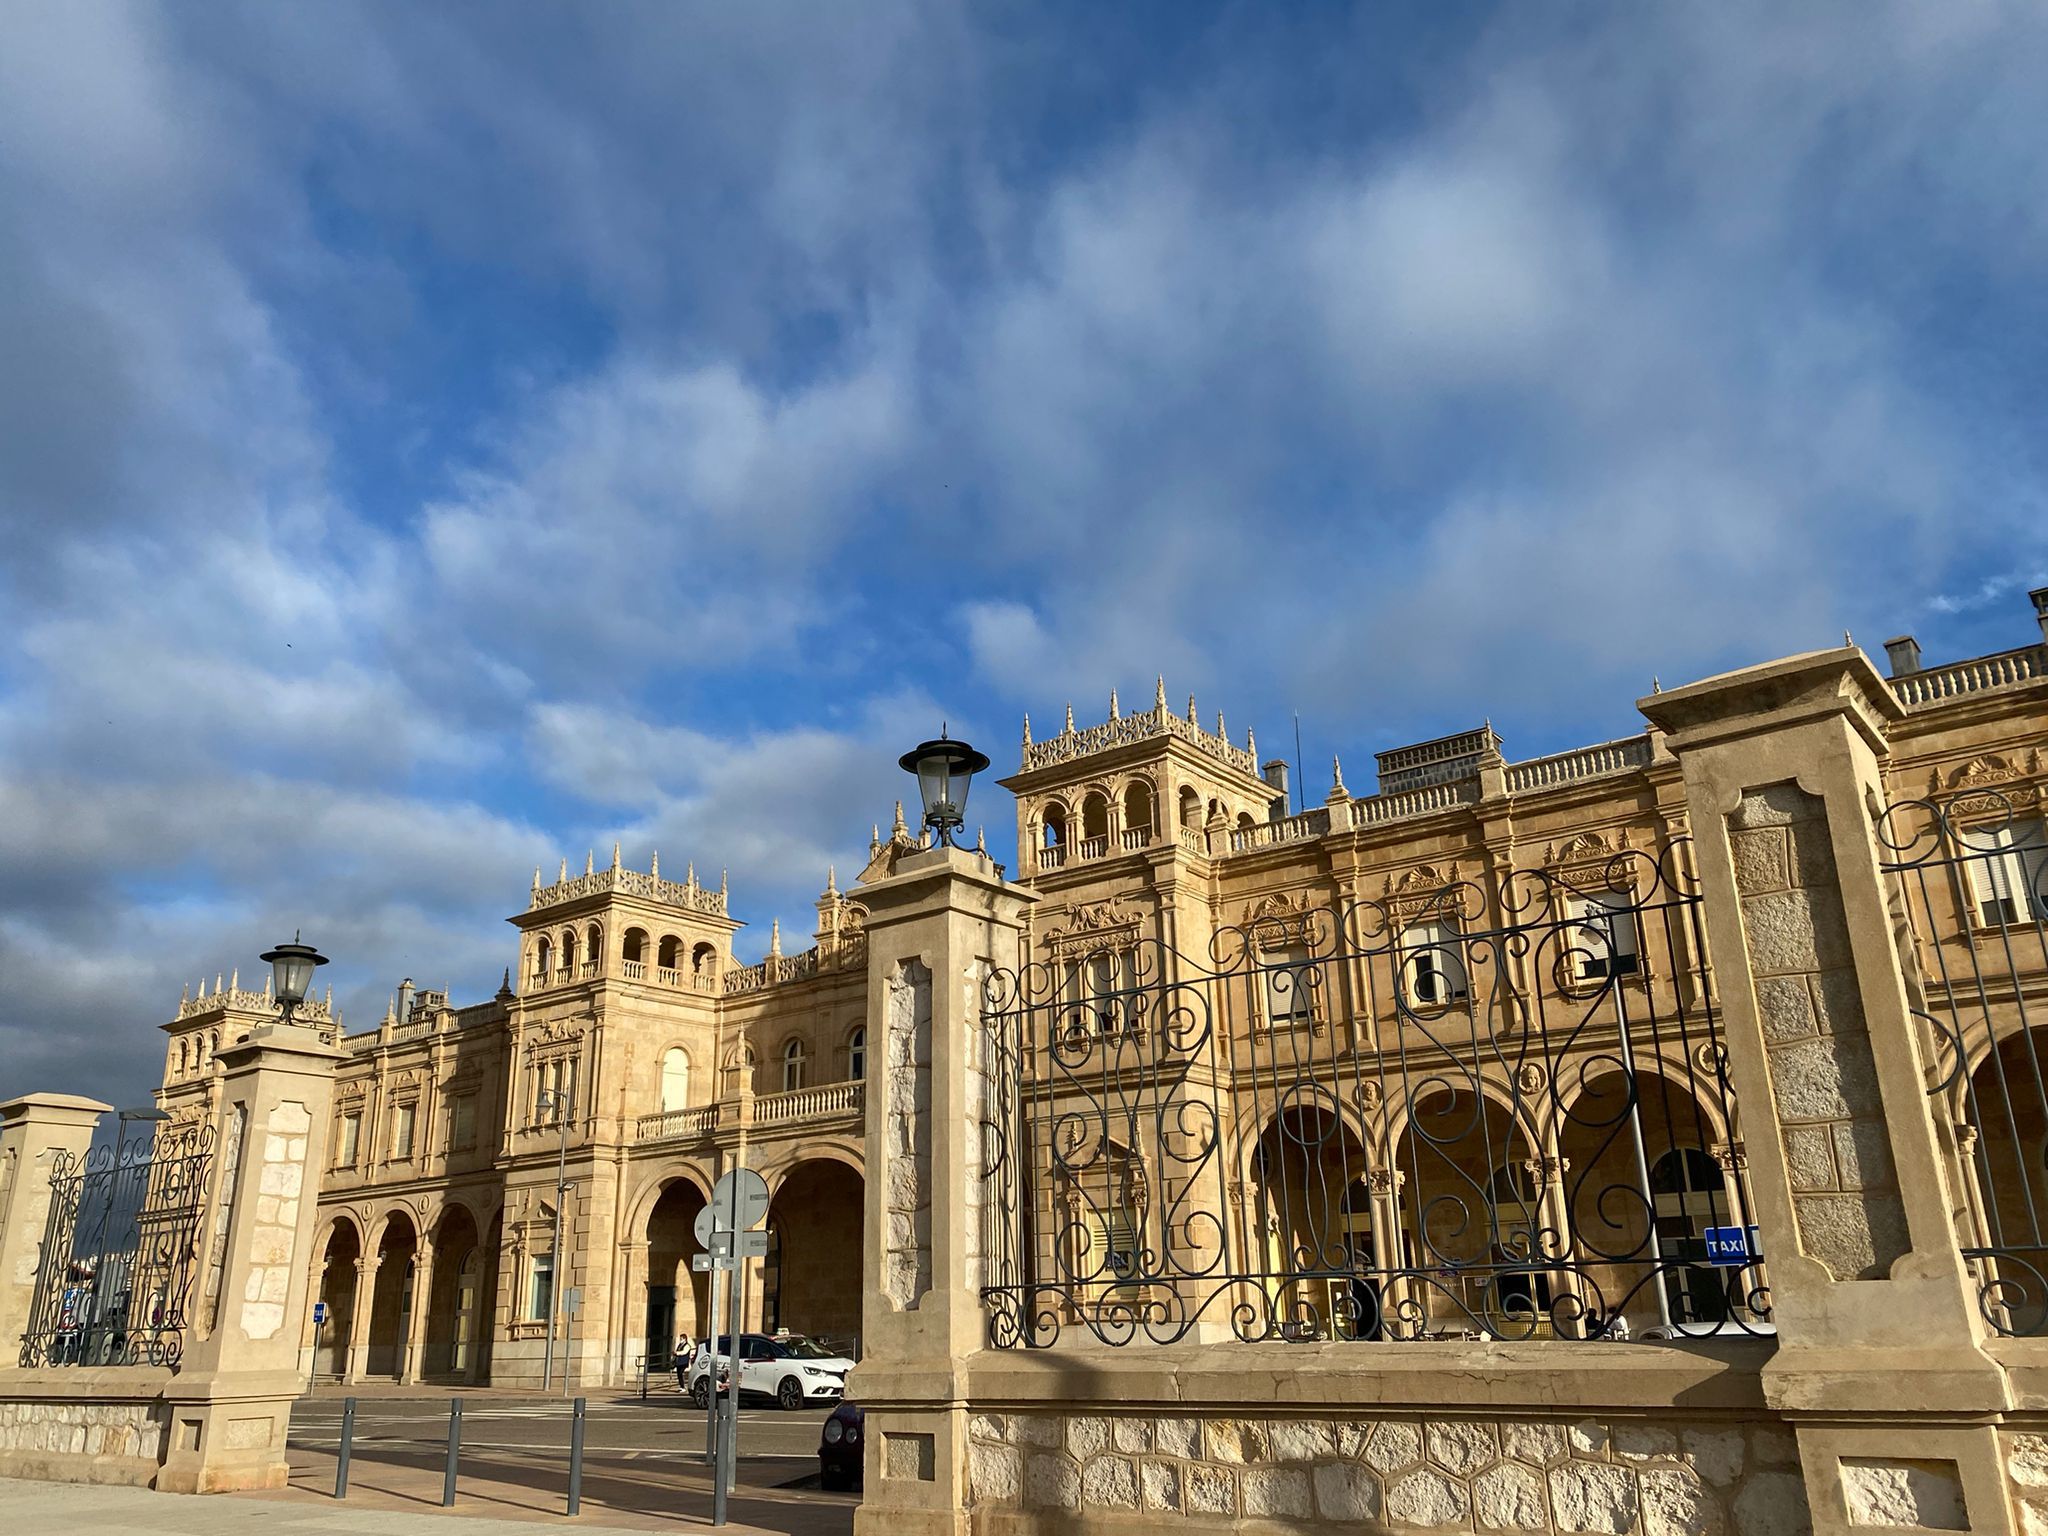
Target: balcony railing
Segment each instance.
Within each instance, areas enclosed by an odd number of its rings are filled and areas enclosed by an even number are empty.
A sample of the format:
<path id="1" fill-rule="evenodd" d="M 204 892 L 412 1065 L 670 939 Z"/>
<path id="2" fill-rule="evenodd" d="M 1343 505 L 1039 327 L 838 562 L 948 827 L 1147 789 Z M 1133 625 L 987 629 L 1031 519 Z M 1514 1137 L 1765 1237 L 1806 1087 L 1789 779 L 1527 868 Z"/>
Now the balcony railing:
<path id="1" fill-rule="evenodd" d="M 711 1133 L 719 1123 L 721 1103 L 715 1103 L 639 1117 L 635 1129 L 635 1143 L 643 1143 L 672 1139 L 695 1138 Z"/>
<path id="2" fill-rule="evenodd" d="M 1959 697 L 2048 677 L 2048 645 L 2035 645 L 2003 653 L 1965 661 L 1893 678 L 1888 681 L 1897 697 L 1908 707 L 1923 707 Z"/>
<path id="3" fill-rule="evenodd" d="M 772 1125 L 819 1118 L 830 1115 L 860 1112 L 864 1107 L 864 1082 L 859 1079 L 758 1097 L 754 1100 L 752 1120 L 755 1125 Z"/>
<path id="4" fill-rule="evenodd" d="M 1511 794 L 1551 788 L 1647 766 L 1651 758 L 1651 744 L 1646 734 L 1616 740 L 1507 766 L 1506 786 Z"/>
<path id="5" fill-rule="evenodd" d="M 1326 835 L 1330 829 L 1330 811 L 1326 808 L 1316 808 L 1296 815 L 1231 831 L 1229 835 L 1229 850 L 1234 853 L 1299 841 L 1310 840 Z"/>
<path id="6" fill-rule="evenodd" d="M 1350 806 L 1352 826 L 1373 826 L 1459 808 L 1478 803 L 1479 785 L 1477 779 L 1433 785 L 1399 794 L 1375 796 L 1352 801 Z"/>
<path id="7" fill-rule="evenodd" d="M 622 973 L 627 979 L 638 980 L 645 980 L 647 975 L 647 967 L 644 962 L 625 959 L 622 963 Z"/>
<path id="8" fill-rule="evenodd" d="M 1104 856 L 1108 850 L 1108 837 L 1106 833 L 1092 837 L 1087 837 L 1080 840 L 1077 849 L 1078 858 L 1083 861 L 1095 860 Z"/>
<path id="9" fill-rule="evenodd" d="M 1135 851 L 1144 849 L 1151 844 L 1153 834 L 1150 828 L 1124 829 L 1120 834 L 1121 848 L 1125 851 Z"/>

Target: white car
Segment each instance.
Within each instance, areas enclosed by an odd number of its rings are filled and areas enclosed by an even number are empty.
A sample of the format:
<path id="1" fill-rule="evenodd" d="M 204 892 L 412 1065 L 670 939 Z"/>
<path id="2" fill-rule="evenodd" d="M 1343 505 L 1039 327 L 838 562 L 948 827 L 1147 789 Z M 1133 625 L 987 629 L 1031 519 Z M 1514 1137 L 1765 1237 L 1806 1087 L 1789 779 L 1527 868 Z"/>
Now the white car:
<path id="1" fill-rule="evenodd" d="M 813 1403 L 837 1402 L 843 1397 L 845 1377 L 855 1363 L 798 1334 L 742 1334 L 739 1338 L 738 1388 L 742 1397 L 770 1397 L 784 1410 L 796 1410 Z M 713 1354 L 711 1340 L 699 1345 L 689 1371 L 687 1387 L 692 1399 L 701 1406 L 709 1402 Z M 721 1374 L 732 1346 L 729 1338 L 717 1341 Z"/>

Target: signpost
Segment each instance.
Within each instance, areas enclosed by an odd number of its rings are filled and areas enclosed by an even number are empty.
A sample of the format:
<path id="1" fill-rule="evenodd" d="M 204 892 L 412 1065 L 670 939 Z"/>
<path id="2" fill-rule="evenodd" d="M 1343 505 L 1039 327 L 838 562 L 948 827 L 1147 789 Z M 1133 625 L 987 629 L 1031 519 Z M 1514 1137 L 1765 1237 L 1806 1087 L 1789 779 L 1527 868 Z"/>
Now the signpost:
<path id="1" fill-rule="evenodd" d="M 1710 1265 L 1724 1267 L 1743 1267 L 1762 1258 L 1759 1228 L 1753 1225 L 1748 1227 L 1736 1226 L 1707 1227 L 1703 1235 Z"/>
<path id="2" fill-rule="evenodd" d="M 711 1334 L 707 1367 L 707 1433 L 714 1469 L 713 1525 L 726 1524 L 728 1495 L 735 1485 L 740 1361 L 739 1335 L 745 1308 L 744 1272 L 737 1260 L 766 1254 L 766 1232 L 754 1232 L 768 1212 L 769 1196 L 765 1180 L 754 1170 L 742 1167 L 727 1171 L 715 1184 L 710 1201 L 697 1220 L 694 1232 L 707 1251 L 693 1259 L 693 1268 L 711 1271 Z M 729 1388 L 722 1399 L 719 1394 L 721 1337 L 726 1340 L 724 1361 Z M 720 1289 L 727 1291 L 729 1322 L 721 1334 Z M 722 1288 L 717 1280 L 720 1272 L 733 1276 Z"/>

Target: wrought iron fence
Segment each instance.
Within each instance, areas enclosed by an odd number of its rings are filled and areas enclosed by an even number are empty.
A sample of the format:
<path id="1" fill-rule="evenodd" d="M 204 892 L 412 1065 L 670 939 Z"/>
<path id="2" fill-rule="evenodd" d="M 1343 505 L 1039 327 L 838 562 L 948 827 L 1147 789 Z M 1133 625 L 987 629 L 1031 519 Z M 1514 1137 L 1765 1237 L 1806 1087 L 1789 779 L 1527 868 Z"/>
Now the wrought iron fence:
<path id="1" fill-rule="evenodd" d="M 1901 944 L 1917 961 L 1905 967 L 1914 1010 L 1930 1029 L 1933 1048 L 1930 1095 L 1945 1106 L 1953 1137 L 1959 1246 L 1976 1282 L 1980 1310 L 1993 1330 L 2012 1335 L 2048 1333 L 2048 1072 L 2044 1072 L 2048 1019 L 2048 835 L 2040 792 L 2029 786 L 2008 784 L 1894 803 L 1877 820 L 1883 866 L 1899 880 Z"/>
<path id="2" fill-rule="evenodd" d="M 77 1156 L 59 1153 L 51 1173 L 51 1200 L 20 1363 L 25 1367 L 134 1364 L 175 1365 L 183 1352 L 193 1278 L 197 1269 L 200 1221 L 213 1149 L 211 1128 L 164 1128 L 152 1139 L 98 1148 Z"/>
<path id="3" fill-rule="evenodd" d="M 1769 1306 L 1726 1065 L 1705 980 L 1705 942 L 1687 843 L 1652 852 L 1624 849 L 1509 877 L 1491 905 L 1479 885 L 1429 875 L 1376 899 L 1325 906 L 1271 899 L 1190 957 L 1097 913 L 1084 933 L 1047 939 L 1047 958 L 989 976 L 982 1013 L 991 1078 L 985 1123 L 984 1300 L 994 1346 L 1048 1346 L 1073 1326 L 1109 1343 L 1229 1336 L 1239 1339 L 1592 1338 L 1768 1331 Z"/>

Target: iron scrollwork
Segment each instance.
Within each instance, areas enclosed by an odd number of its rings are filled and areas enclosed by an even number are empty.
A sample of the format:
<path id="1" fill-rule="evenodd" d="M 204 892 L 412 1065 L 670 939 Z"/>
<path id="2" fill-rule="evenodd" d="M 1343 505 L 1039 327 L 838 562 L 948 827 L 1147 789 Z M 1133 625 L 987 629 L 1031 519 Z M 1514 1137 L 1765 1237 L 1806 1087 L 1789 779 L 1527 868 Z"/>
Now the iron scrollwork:
<path id="1" fill-rule="evenodd" d="M 1579 867 L 1515 872 L 1494 895 L 1460 880 L 1332 905 L 1278 902 L 1218 931 L 1193 957 L 1133 930 L 1084 949 L 1064 938 L 1049 959 L 989 975 L 982 1020 L 991 1072 L 983 1297 L 993 1346 L 1045 1346 L 1074 1326 L 1109 1344 L 1205 1337 L 1204 1324 L 1242 1340 L 1621 1337 L 1633 1326 L 1673 1335 L 1768 1330 L 1769 1306 L 1717 1023 L 1705 988 L 1704 937 L 1685 843 L 1654 854 L 1626 849 Z"/>

